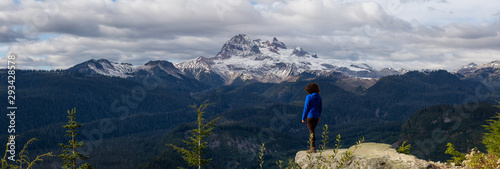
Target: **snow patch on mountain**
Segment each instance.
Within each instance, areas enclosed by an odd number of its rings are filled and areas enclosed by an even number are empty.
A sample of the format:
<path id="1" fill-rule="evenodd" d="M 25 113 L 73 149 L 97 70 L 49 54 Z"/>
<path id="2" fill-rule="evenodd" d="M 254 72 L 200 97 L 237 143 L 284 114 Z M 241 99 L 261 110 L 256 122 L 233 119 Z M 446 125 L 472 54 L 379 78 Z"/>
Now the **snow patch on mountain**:
<path id="1" fill-rule="evenodd" d="M 478 66 L 478 68 L 487 68 L 500 69 L 500 61 L 491 61 L 493 62 L 486 63 Z"/>
<path id="2" fill-rule="evenodd" d="M 178 69 L 170 62 L 162 60 L 158 60 L 156 61 L 151 61 L 147 63 L 143 66 L 140 66 L 140 69 L 145 70 L 149 72 L 154 75 L 155 73 L 164 72 L 165 72 L 179 79 L 183 78 L 180 75 L 184 74 Z"/>
<path id="3" fill-rule="evenodd" d="M 125 78 L 133 76 L 132 74 L 138 70 L 138 67 L 132 65 L 128 63 L 121 63 L 111 62 L 105 59 L 101 59 L 97 60 L 95 59 L 91 59 L 91 60 L 81 63 L 70 68 L 70 70 L 76 70 L 83 73 L 92 74 L 100 74 L 110 76 L 114 76 L 118 77 Z"/>

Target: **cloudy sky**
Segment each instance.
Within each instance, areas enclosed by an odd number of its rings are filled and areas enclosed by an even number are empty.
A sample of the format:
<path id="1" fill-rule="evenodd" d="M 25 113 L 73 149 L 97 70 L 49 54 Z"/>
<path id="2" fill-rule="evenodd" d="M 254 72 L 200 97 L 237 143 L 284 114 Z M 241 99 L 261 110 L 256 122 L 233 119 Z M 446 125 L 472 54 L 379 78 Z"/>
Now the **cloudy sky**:
<path id="1" fill-rule="evenodd" d="M 136 0 L 3 0 L 0 3 L 0 57 L 0 64 L 6 65 L 6 55 L 11 52 L 18 54 L 17 65 L 25 69 L 64 69 L 93 58 L 103 58 L 118 62 L 124 62 L 140 65 L 150 60 L 165 60 L 176 62 L 192 59 L 199 56 L 212 57 L 218 52 L 224 43 L 236 34 L 246 34 L 252 39 L 272 40 L 275 36 L 289 47 L 300 46 L 311 53 L 317 53 L 320 58 L 332 58 L 367 63 L 377 68 L 389 67 L 396 68 L 419 69 L 425 68 L 453 70 L 460 66 L 473 62 L 480 64 L 500 59 L 500 1 L 495 0 L 308 0 Z"/>

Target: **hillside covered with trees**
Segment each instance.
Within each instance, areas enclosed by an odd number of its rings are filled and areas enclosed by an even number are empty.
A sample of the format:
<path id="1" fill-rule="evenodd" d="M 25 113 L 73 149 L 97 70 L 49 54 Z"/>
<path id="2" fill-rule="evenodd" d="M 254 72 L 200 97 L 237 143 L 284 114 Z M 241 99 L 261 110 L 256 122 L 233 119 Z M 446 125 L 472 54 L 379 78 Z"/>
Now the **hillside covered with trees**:
<path id="1" fill-rule="evenodd" d="M 304 87 L 312 81 L 308 78 L 294 82 L 273 83 L 241 82 L 215 88 L 190 81 L 163 80 L 154 86 L 146 86 L 139 81 L 98 75 L 86 75 L 69 71 L 19 71 L 18 91 L 19 115 L 20 142 L 25 142 L 34 137 L 40 140 L 31 146 L 33 154 L 61 151 L 57 144 L 64 140 L 64 129 L 60 127 L 66 122 L 65 111 L 76 106 L 78 110 L 77 118 L 83 125 L 81 140 L 89 147 L 83 147 L 83 154 L 92 157 L 87 160 L 95 168 L 151 168 L 151 166 L 170 166 L 174 168 L 186 166 L 182 158 L 166 144 L 181 145 L 187 131 L 193 129 L 196 114 L 187 106 L 207 100 L 213 105 L 207 107 L 205 117 L 209 120 L 220 117 L 209 139 L 207 156 L 213 159 L 209 165 L 214 168 L 239 167 L 254 168 L 257 149 L 262 142 L 266 144 L 265 166 L 274 166 L 274 161 L 293 157 L 297 151 L 305 149 L 308 132 L 305 126 L 300 121 L 305 96 Z M 473 124 L 465 120 L 483 120 L 489 118 L 490 112 L 496 110 L 488 108 L 492 103 L 488 97 L 478 97 L 477 90 L 481 93 L 490 92 L 480 90 L 485 87 L 481 82 L 462 79 L 445 71 L 435 71 L 430 73 L 416 72 L 384 77 L 368 89 L 346 90 L 338 86 L 343 81 L 335 78 L 319 78 L 312 80 L 320 85 L 324 111 L 319 126 L 326 124 L 330 126 L 330 137 L 334 138 L 338 134 L 342 135 L 345 146 L 352 145 L 363 136 L 366 142 L 376 142 L 392 144 L 407 140 L 415 139 L 428 137 L 425 129 L 415 131 L 414 126 L 427 124 L 433 115 L 445 112 L 454 105 L 463 105 L 473 101 L 481 102 L 479 108 L 472 111 L 466 110 L 471 118 L 463 119 L 462 124 Z M 453 123 L 443 123 L 440 128 L 454 137 L 461 138 L 460 134 L 453 135 L 458 129 L 448 131 Z M 58 160 L 50 157 L 38 167 L 45 168 Z M 440 159 L 426 151 L 424 157 Z M 7 140 L 7 136 L 2 134 L 1 139 Z M 6 90 L 5 86 L 0 88 L 0 92 Z M 441 125 L 440 120 L 434 124 Z"/>

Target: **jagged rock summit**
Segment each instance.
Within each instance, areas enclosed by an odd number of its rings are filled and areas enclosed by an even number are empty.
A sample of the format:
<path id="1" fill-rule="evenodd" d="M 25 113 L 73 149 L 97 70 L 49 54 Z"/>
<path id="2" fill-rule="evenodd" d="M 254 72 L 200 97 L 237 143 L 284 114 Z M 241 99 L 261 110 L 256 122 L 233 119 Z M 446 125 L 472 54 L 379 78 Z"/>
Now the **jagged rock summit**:
<path id="1" fill-rule="evenodd" d="M 430 162 L 419 159 L 412 155 L 403 154 L 399 153 L 388 144 L 376 143 L 361 143 L 353 154 L 353 161 L 347 164 L 342 168 L 352 168 L 373 169 L 382 169 L 386 168 L 391 169 L 418 169 L 439 168 L 439 167 Z M 296 154 L 295 161 L 302 168 L 316 168 L 320 165 L 324 166 L 330 166 L 327 168 L 336 168 L 339 163 L 328 164 L 328 161 L 335 161 L 332 159 L 327 158 L 333 154 L 333 149 L 323 151 L 320 157 L 320 153 L 308 154 L 304 151 L 301 151 Z M 347 149 L 339 149 L 335 159 L 340 159 L 343 154 L 348 150 L 353 150 L 354 146 Z M 319 160 L 321 156 L 326 161 Z"/>

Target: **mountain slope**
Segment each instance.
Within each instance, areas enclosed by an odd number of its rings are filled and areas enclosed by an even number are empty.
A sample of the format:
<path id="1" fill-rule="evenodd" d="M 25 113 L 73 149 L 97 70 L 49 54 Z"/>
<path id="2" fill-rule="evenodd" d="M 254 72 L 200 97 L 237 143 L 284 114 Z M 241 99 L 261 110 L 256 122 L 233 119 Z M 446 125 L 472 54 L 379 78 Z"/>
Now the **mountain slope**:
<path id="1" fill-rule="evenodd" d="M 454 72 L 464 76 L 464 78 L 473 79 L 480 81 L 488 85 L 496 87 L 500 86 L 500 61 L 494 61 L 480 65 L 473 63 L 463 66 L 454 71 Z"/>
<path id="2" fill-rule="evenodd" d="M 57 145 L 64 139 L 64 130 L 61 126 L 67 121 L 65 111 L 74 107 L 77 108 L 79 122 L 84 123 L 80 139 L 91 145 L 91 163 L 99 168 L 137 168 L 141 163 L 154 165 L 181 166 L 181 162 L 167 159 L 178 154 L 168 149 L 164 144 L 171 143 L 177 144 L 184 136 L 185 131 L 192 129 L 191 124 L 183 125 L 179 124 L 195 121 L 197 115 L 187 106 L 207 100 L 214 104 L 207 108 L 206 120 L 220 116 L 224 118 L 218 125 L 215 137 L 210 142 L 214 144 L 214 168 L 225 168 L 229 161 L 238 161 L 239 167 L 254 168 L 256 163 L 251 158 L 256 147 L 265 141 L 269 151 L 268 162 L 294 156 L 296 151 L 305 148 L 308 129 L 300 120 L 306 93 L 303 88 L 312 81 L 316 82 L 320 85 L 324 108 L 320 125 L 329 124 L 331 133 L 330 138 L 334 138 L 338 134 L 342 135 L 345 145 L 351 145 L 361 137 L 365 137 L 367 141 L 389 143 L 396 142 L 402 123 L 418 109 L 439 103 L 448 104 L 459 104 L 464 102 L 460 99 L 475 96 L 475 83 L 461 80 L 445 71 L 427 73 L 415 72 L 381 78 L 377 83 L 362 94 L 353 93 L 338 87 L 339 78 L 321 77 L 312 80 L 307 76 L 295 82 L 267 83 L 236 83 L 206 90 L 194 86 L 197 81 L 182 74 L 178 78 L 170 74 L 175 72 L 166 68 L 173 68 L 171 64 L 160 62 L 152 62 L 147 65 L 155 72 L 164 72 L 156 75 L 163 81 L 155 87 L 146 85 L 155 83 L 155 77 L 146 72 L 141 77 L 151 77 L 146 84 L 137 79 L 104 76 L 98 74 L 90 75 L 73 71 L 19 71 L 15 74 L 21 79 L 16 85 L 20 108 L 18 116 L 23 122 L 15 125 L 20 132 L 19 143 L 36 136 L 40 144 L 34 145 L 33 154 L 51 151 L 56 152 L 61 150 Z M 129 118 L 121 119 L 124 111 L 114 112 L 111 107 L 118 100 L 117 108 L 122 107 L 129 109 Z M 112 124 L 113 130 L 103 129 L 103 124 Z M 1 77 L 6 78 L 7 73 L 3 70 Z M 0 91 L 6 93 L 6 83 Z M 238 151 L 241 146 L 246 147 L 243 151 Z M 48 163 L 57 161 L 48 159 Z M 3 119 L 2 123 L 9 122 Z M 1 138 L 6 138 L 5 133 Z"/>
<path id="3" fill-rule="evenodd" d="M 445 155 L 447 142 L 451 142 L 459 152 L 468 153 L 471 149 L 476 147 L 484 152 L 485 148 L 481 141 L 485 131 L 482 125 L 487 124 L 487 120 L 494 116 L 499 110 L 490 103 L 481 102 L 463 105 L 459 104 L 455 105 L 439 105 L 423 108 L 414 113 L 401 127 L 400 140 L 407 140 L 411 147 L 411 153 L 422 159 L 431 159 L 435 161 L 445 161 L 451 159 L 451 155 Z"/>
<path id="4" fill-rule="evenodd" d="M 20 80 L 16 82 L 16 91 L 17 97 L 16 102 L 23 108 L 17 116 L 19 119 L 23 119 L 26 123 L 19 123 L 16 127 L 22 131 L 26 131 L 37 128 L 43 127 L 49 124 L 57 123 L 66 121 L 65 112 L 75 106 L 79 112 L 86 112 L 78 119 L 82 122 L 87 122 L 99 119 L 114 117 L 119 117 L 127 113 L 131 115 L 144 112 L 164 112 L 179 109 L 184 109 L 189 104 L 194 102 L 189 93 L 196 90 L 188 84 L 175 84 L 178 82 L 162 81 L 161 83 L 153 82 L 149 82 L 151 86 L 132 80 L 115 77 L 111 77 L 99 75 L 87 75 L 70 71 L 27 71 L 17 70 L 16 75 Z M 2 70 L 0 76 L 6 78 L 7 75 L 6 70 Z M 8 119 L 2 118 L 0 123 L 8 123 Z M 6 93 L 6 86 L 0 90 L 0 91 Z M 6 102 L 1 104 L 7 106 Z M 1 126 L 1 129 L 8 126 Z"/>
<path id="5" fill-rule="evenodd" d="M 127 63 L 121 63 L 111 62 L 105 59 L 101 59 L 97 60 L 95 59 L 91 59 L 91 60 L 78 64 L 68 69 L 68 70 L 82 73 L 90 75 L 94 75 L 98 74 L 102 75 L 115 76 L 125 78 L 133 76 L 133 73 L 137 71 L 138 67 L 132 65 Z"/>
<path id="6" fill-rule="evenodd" d="M 454 72 L 460 76 L 464 79 L 476 81 L 481 82 L 488 86 L 488 88 L 482 90 L 487 90 L 491 93 L 492 93 L 491 97 L 495 99 L 500 99 L 500 61 L 494 61 L 480 65 L 473 63 L 463 66 L 456 70 Z M 489 97 L 491 96 L 486 96 Z"/>
<path id="7" fill-rule="evenodd" d="M 487 98 L 477 96 L 476 90 L 486 88 L 485 85 L 479 82 L 460 80 L 458 77 L 443 70 L 428 73 L 413 71 L 403 75 L 387 76 L 382 78 L 374 85 L 368 89 L 367 88 L 366 96 L 371 102 L 369 103 L 372 108 L 377 110 L 377 117 L 390 120 L 404 120 L 410 117 L 414 112 L 420 108 L 438 104 L 463 104 L 472 100 L 482 100 Z"/>

